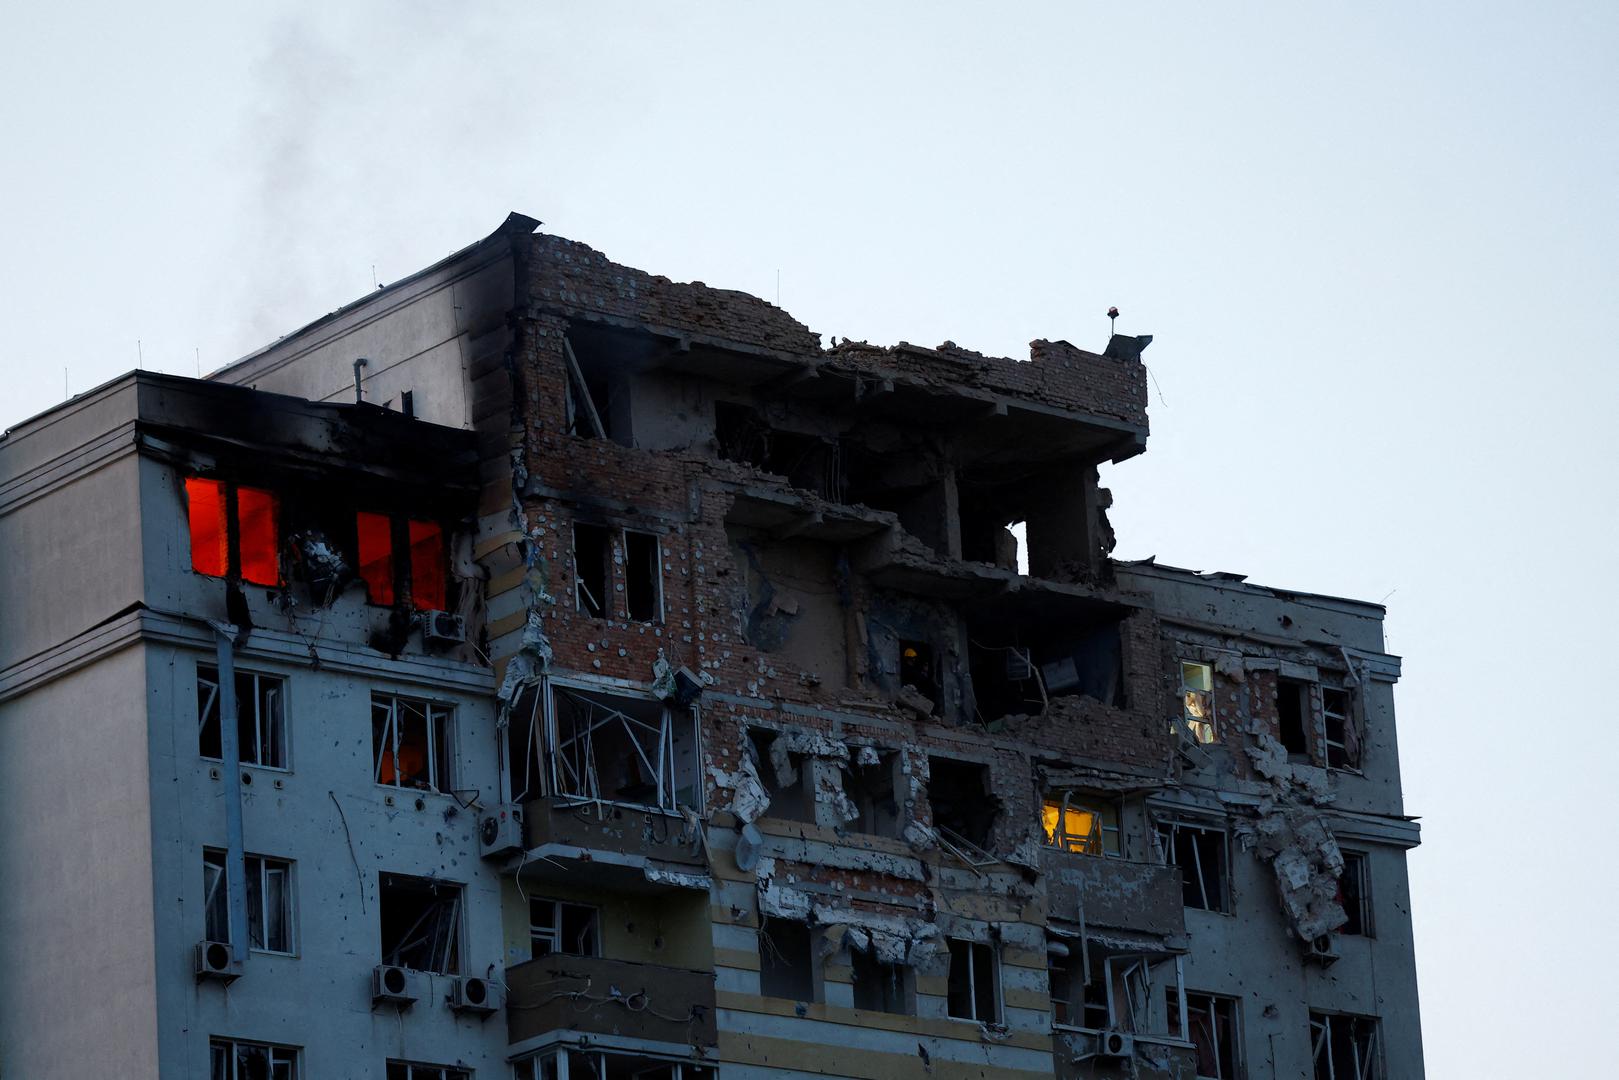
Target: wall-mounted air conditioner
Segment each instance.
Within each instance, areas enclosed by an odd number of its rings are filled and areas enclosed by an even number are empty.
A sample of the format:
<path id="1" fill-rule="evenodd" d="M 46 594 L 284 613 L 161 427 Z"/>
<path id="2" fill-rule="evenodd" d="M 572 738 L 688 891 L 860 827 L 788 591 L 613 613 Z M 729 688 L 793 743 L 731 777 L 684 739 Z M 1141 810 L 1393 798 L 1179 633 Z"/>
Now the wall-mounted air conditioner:
<path id="1" fill-rule="evenodd" d="M 1304 955 L 1306 960 L 1323 965 L 1330 965 L 1340 958 L 1335 934 L 1328 933 L 1319 935 L 1304 942 Z"/>
<path id="2" fill-rule="evenodd" d="M 500 993 L 498 985 L 486 979 L 471 976 L 456 978 L 451 985 L 448 1002 L 451 1009 L 458 1012 L 488 1015 L 500 1009 Z"/>
<path id="3" fill-rule="evenodd" d="M 428 610 L 422 613 L 421 617 L 424 640 L 430 643 L 457 644 L 466 642 L 467 638 L 464 619 L 460 616 L 449 612 Z"/>
<path id="4" fill-rule="evenodd" d="M 231 944 L 204 940 L 195 945 L 194 970 L 198 979 L 209 979 L 228 983 L 243 975 L 243 964 L 235 958 Z"/>
<path id="5" fill-rule="evenodd" d="M 1127 1059 L 1134 1055 L 1134 1040 L 1131 1034 L 1116 1030 L 1103 1030 L 1098 1033 L 1096 1057 L 1103 1059 Z"/>
<path id="6" fill-rule="evenodd" d="M 416 1002 L 421 996 L 418 974 L 403 967 L 383 964 L 375 967 L 372 974 L 372 996 L 373 1006 L 380 1004 L 391 1004 L 399 1006 L 408 1006 Z"/>
<path id="7" fill-rule="evenodd" d="M 479 817 L 478 832 L 480 854 L 485 858 L 500 858 L 524 849 L 523 811 L 520 805 L 507 803 L 484 813 Z"/>

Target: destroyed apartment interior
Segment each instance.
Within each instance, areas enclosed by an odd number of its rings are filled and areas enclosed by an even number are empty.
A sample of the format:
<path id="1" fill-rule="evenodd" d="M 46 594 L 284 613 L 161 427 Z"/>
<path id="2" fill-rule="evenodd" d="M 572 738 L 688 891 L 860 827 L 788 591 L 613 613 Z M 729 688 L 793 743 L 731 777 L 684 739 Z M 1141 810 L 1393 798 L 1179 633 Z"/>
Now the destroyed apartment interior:
<path id="1" fill-rule="evenodd" d="M 1038 339 L 1024 358 L 823 338 L 764 299 L 632 269 L 515 213 L 487 237 L 199 379 L 134 371 L 14 426 L 0 440 L 0 546 L 21 570 L 0 580 L 0 957 L 0 1076 L 157 1076 L 204 1080 L 729 1080 L 806 1077 L 1414 1080 L 1424 1075 L 1406 865 L 1420 829 L 1403 805 L 1392 694 L 1401 661 L 1384 651 L 1382 606 L 1114 556 L 1108 488 L 1147 447 L 1146 335 L 1112 334 L 1099 351 Z"/>

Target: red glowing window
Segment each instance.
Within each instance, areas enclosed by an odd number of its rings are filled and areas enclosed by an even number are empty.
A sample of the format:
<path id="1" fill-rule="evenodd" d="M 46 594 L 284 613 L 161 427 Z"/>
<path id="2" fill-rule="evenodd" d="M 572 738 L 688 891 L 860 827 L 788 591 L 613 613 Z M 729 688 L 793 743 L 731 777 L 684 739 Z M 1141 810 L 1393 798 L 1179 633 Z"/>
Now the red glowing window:
<path id="1" fill-rule="evenodd" d="M 357 515 L 357 529 L 359 573 L 366 586 L 368 601 L 373 604 L 393 605 L 395 596 L 391 517 L 382 514 L 360 511 Z"/>
<path id="2" fill-rule="evenodd" d="M 185 480 L 193 567 L 196 572 L 212 576 L 225 576 L 231 572 L 231 532 L 229 528 L 230 510 L 233 495 L 235 506 L 237 572 L 243 581 L 272 586 L 280 584 L 278 501 L 274 493 L 263 489 L 229 485 L 226 481 L 190 476 Z"/>
<path id="3" fill-rule="evenodd" d="M 228 533 L 226 521 L 226 491 L 224 482 L 200 477 L 188 477 L 185 482 L 188 504 L 192 565 L 196 572 L 212 576 L 224 576 L 228 571 Z"/>
<path id="4" fill-rule="evenodd" d="M 408 524 L 413 603 L 418 610 L 442 610 L 446 608 L 446 557 L 444 535 L 437 523 L 412 520 Z"/>

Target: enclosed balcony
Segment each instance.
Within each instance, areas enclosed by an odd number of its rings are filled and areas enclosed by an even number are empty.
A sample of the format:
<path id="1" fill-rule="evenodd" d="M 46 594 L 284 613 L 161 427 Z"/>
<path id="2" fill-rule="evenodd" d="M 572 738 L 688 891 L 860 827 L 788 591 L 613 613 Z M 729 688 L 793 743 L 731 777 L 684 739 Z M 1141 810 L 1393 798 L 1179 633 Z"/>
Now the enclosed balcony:
<path id="1" fill-rule="evenodd" d="M 637 1044 L 688 1045 L 698 1049 L 716 1044 L 714 973 L 707 971 L 590 956 L 553 954 L 526 961 L 506 970 L 509 1041 L 515 1047 L 535 1039 L 576 1031 L 599 1039 L 635 1040 Z"/>

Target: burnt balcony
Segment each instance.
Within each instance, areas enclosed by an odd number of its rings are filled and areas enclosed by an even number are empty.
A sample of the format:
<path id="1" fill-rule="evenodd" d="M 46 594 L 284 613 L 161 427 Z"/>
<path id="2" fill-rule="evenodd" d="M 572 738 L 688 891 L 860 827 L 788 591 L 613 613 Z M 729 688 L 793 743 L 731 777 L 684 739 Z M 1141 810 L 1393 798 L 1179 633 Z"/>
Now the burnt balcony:
<path id="1" fill-rule="evenodd" d="M 705 1047 L 717 1044 L 714 972 L 584 956 L 549 955 L 506 968 L 508 1036 L 513 1045 L 553 1032 L 574 1031 L 590 1035 Z"/>
<path id="2" fill-rule="evenodd" d="M 1042 866 L 1046 879 L 1049 917 L 1075 923 L 1083 921 L 1086 926 L 1129 931 L 1164 938 L 1179 936 L 1185 933 L 1182 883 L 1179 868 L 1047 848 L 1042 851 Z"/>

